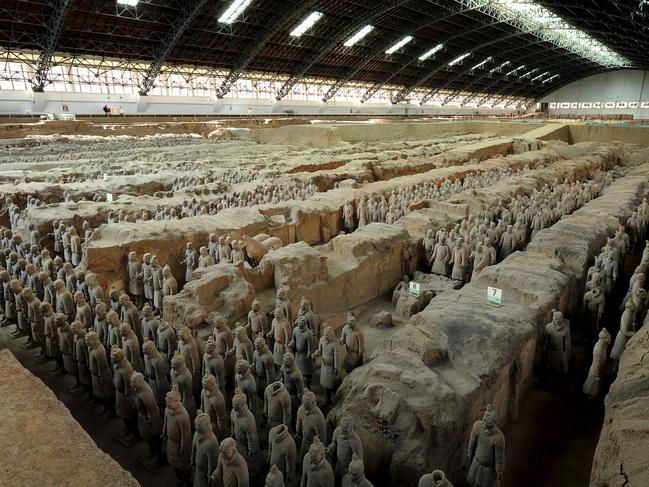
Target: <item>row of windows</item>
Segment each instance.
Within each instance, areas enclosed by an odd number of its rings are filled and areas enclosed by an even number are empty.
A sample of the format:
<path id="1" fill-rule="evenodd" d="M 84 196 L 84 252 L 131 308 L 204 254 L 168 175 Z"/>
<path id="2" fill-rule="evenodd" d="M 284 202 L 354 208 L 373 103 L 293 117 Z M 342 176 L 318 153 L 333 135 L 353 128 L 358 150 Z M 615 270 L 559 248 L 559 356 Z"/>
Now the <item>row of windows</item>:
<path id="1" fill-rule="evenodd" d="M 93 67 L 89 61 L 90 66 L 55 64 L 51 69 L 49 75 L 50 83 L 45 86 L 45 91 L 52 92 L 82 93 L 116 95 L 133 95 L 138 94 L 144 71 L 139 69 L 120 69 L 110 65 Z M 217 91 L 227 73 L 205 74 L 197 70 L 189 70 L 185 73 L 182 68 L 174 68 L 174 72 L 164 72 L 157 79 L 150 95 L 207 97 L 216 98 Z M 263 79 L 242 77 L 235 82 L 226 97 L 265 100 L 273 100 L 283 83 L 284 79 Z M 6 61 L 0 63 L 0 90 L 12 90 L 27 91 L 31 89 L 31 81 L 35 75 L 31 64 Z M 322 80 L 298 83 L 284 99 L 291 101 L 321 101 L 332 86 L 332 81 Z M 336 102 L 359 102 L 371 86 L 367 84 L 350 82 L 342 86 L 330 101 Z M 444 104 L 459 105 L 470 97 L 473 101 L 482 100 L 482 96 L 469 93 L 460 93 L 447 100 L 449 92 L 443 91 L 436 94 L 426 102 L 427 106 Z M 375 92 L 367 103 L 388 104 L 399 90 L 400 86 L 387 86 Z M 428 90 L 421 89 L 412 91 L 409 97 L 410 102 L 418 104 L 426 95 Z M 504 100 L 487 98 L 483 104 L 489 106 L 498 101 L 500 106 L 505 105 Z"/>
<path id="2" fill-rule="evenodd" d="M 637 102 L 639 101 L 609 101 L 603 102 L 597 101 L 599 102 L 557 102 L 549 103 L 549 109 L 603 109 L 626 109 L 649 108 L 649 101 Z"/>

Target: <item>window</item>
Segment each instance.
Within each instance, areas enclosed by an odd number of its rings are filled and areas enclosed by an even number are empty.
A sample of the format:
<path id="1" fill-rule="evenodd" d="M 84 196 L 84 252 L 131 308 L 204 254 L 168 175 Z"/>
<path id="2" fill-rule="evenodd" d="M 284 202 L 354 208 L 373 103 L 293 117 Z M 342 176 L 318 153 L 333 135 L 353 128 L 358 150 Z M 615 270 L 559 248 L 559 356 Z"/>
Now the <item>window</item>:
<path id="1" fill-rule="evenodd" d="M 601 107 L 601 102 L 593 102 L 593 106 L 592 107 L 596 109 L 600 109 Z"/>
<path id="2" fill-rule="evenodd" d="M 576 109 L 579 107 L 579 103 L 577 102 L 573 102 L 570 104 L 571 108 Z"/>
<path id="3" fill-rule="evenodd" d="M 616 108 L 627 108 L 627 102 L 617 102 L 616 104 Z"/>
<path id="4" fill-rule="evenodd" d="M 605 102 L 604 104 L 604 108 L 609 109 L 615 108 L 615 102 Z"/>
<path id="5" fill-rule="evenodd" d="M 560 108 L 566 109 L 564 108 L 570 108 L 571 104 L 568 102 L 561 102 L 560 104 Z"/>
<path id="6" fill-rule="evenodd" d="M 557 103 L 553 102 L 551 103 L 549 103 L 549 108 L 552 109 L 556 109 L 557 107 Z"/>
<path id="7" fill-rule="evenodd" d="M 628 102 L 628 108 L 638 108 L 639 103 L 637 102 Z"/>
<path id="8" fill-rule="evenodd" d="M 641 102 L 641 108 L 649 108 L 649 101 L 643 101 L 645 102 Z"/>
<path id="9" fill-rule="evenodd" d="M 581 108 L 588 109 L 592 107 L 592 103 L 590 102 L 582 102 L 581 104 Z"/>

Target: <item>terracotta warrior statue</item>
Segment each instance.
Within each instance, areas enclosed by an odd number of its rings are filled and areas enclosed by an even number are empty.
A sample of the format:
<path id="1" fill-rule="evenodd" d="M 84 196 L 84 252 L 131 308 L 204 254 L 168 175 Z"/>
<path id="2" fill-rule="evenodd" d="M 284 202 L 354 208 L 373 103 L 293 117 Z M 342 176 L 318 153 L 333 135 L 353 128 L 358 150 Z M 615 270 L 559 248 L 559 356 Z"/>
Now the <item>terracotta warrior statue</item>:
<path id="1" fill-rule="evenodd" d="M 130 385 L 135 395 L 135 404 L 138 415 L 137 423 L 139 436 L 148 442 L 148 450 L 141 460 L 145 465 L 153 466 L 159 464 L 161 453 L 160 436 L 162 432 L 163 423 L 160 412 L 153 391 L 141 373 L 136 372 L 131 375 Z"/>
<path id="2" fill-rule="evenodd" d="M 296 419 L 296 413 L 302 401 L 304 389 L 304 381 L 301 373 L 295 365 L 294 355 L 288 351 L 284 356 L 283 364 L 280 370 L 280 380 L 283 383 L 291 398 L 291 411 L 293 411 L 293 419 Z"/>
<path id="3" fill-rule="evenodd" d="M 168 365 L 157 349 L 154 342 L 145 338 L 142 347 L 144 358 L 144 375 L 153 393 L 157 405 L 162 409 L 165 407 L 165 402 L 166 394 L 170 387 L 169 381 L 167 377 L 168 369 Z"/>
<path id="4" fill-rule="evenodd" d="M 190 420 L 194 419 L 196 415 L 196 408 L 193 390 L 193 378 L 190 371 L 187 367 L 183 356 L 177 351 L 174 355 L 171 361 L 171 368 L 170 373 L 171 385 L 176 388 L 181 396 L 183 405 L 189 415 Z"/>
<path id="5" fill-rule="evenodd" d="M 302 474 L 301 487 L 334 487 L 335 483 L 333 470 L 326 458 L 326 453 L 324 445 L 317 436 L 308 450 L 310 451 L 304 456 Z"/>
<path id="6" fill-rule="evenodd" d="M 194 478 L 193 487 L 209 487 L 209 475 L 216 470 L 218 462 L 219 450 L 219 444 L 216 436 L 214 435 L 209 414 L 201 413 L 196 417 L 195 424 L 195 431 L 192 443 L 191 462 L 194 473 Z"/>
<path id="7" fill-rule="evenodd" d="M 272 465 L 270 468 L 265 480 L 265 487 L 285 487 L 284 478 L 282 472 L 278 469 L 276 465 Z"/>
<path id="8" fill-rule="evenodd" d="M 166 364 L 169 370 L 171 366 L 171 360 L 178 348 L 176 333 L 174 328 L 167 322 L 164 321 L 160 323 L 158 331 L 158 337 L 157 348 Z"/>
<path id="9" fill-rule="evenodd" d="M 250 487 L 248 467 L 244 458 L 237 450 L 236 441 L 232 438 L 225 438 L 220 445 L 220 452 L 217 467 L 210 477 L 211 481 L 216 485 L 227 487 Z"/>
<path id="10" fill-rule="evenodd" d="M 305 389 L 303 396 L 302 403 L 297 412 L 296 430 L 298 437 L 302 437 L 300 456 L 304 457 L 312 444 L 315 436 L 326 439 L 326 421 L 324 415 L 318 407 L 316 398 L 314 393 Z"/>
<path id="11" fill-rule="evenodd" d="M 483 416 L 483 419 L 475 422 L 472 429 L 468 448 L 467 457 L 471 463 L 466 481 L 470 487 L 498 487 L 503 478 L 505 455 L 505 437 L 496 425 L 497 421 L 497 413 L 488 405 Z"/>
<path id="12" fill-rule="evenodd" d="M 297 320 L 297 326 L 294 328 L 289 347 L 295 355 L 296 363 L 302 374 L 307 388 L 311 387 L 311 377 L 315 370 L 315 363 L 313 358 L 314 348 L 314 337 L 312 331 L 307 325 L 307 320 L 305 316 L 300 316 Z"/>
<path id="13" fill-rule="evenodd" d="M 275 368 L 273 356 L 269 349 L 264 337 L 258 336 L 255 340 L 254 344 L 255 350 L 253 354 L 253 361 L 252 363 L 257 385 L 258 395 L 262 395 L 267 385 L 273 382 L 277 379 L 277 373 Z"/>
<path id="14" fill-rule="evenodd" d="M 250 469 L 254 471 L 257 465 L 257 455 L 259 451 L 259 441 L 255 419 L 252 413 L 248 408 L 246 396 L 238 390 L 236 390 L 232 400 L 232 409 L 230 417 L 232 434 L 236 442 L 237 449 L 244 458 Z"/>
<path id="15" fill-rule="evenodd" d="M 115 439 L 124 445 L 129 446 L 135 443 L 136 439 L 137 425 L 137 411 L 135 405 L 135 395 L 130 382 L 131 377 L 134 371 L 121 349 L 114 346 L 111 351 L 111 358 L 114 368 L 114 373 L 113 380 L 115 391 L 115 408 L 117 416 L 122 419 L 125 425 L 125 430 L 117 435 Z"/>
<path id="16" fill-rule="evenodd" d="M 295 441 L 291 435 L 287 424 L 280 424 L 269 429 L 268 438 L 268 461 L 271 467 L 276 467 L 280 472 L 288 485 L 292 485 L 296 479 L 296 468 L 297 454 Z"/>
<path id="17" fill-rule="evenodd" d="M 345 346 L 346 354 L 344 361 L 344 367 L 348 374 L 354 369 L 363 364 L 364 340 L 364 336 L 362 331 L 357 325 L 355 316 L 351 313 L 348 313 L 347 318 L 347 323 L 343 328 L 340 343 Z"/>
<path id="18" fill-rule="evenodd" d="M 183 485 L 187 485 L 189 481 L 191 462 L 192 437 L 190 417 L 188 413 L 182 404 L 181 396 L 176 387 L 172 387 L 171 391 L 166 394 L 166 407 L 163 426 L 162 439 L 166 439 L 166 454 L 168 463 L 174 468 L 177 478 Z"/>
<path id="19" fill-rule="evenodd" d="M 600 332 L 598 342 L 594 345 L 592 363 L 586 380 L 583 386 L 583 392 L 590 397 L 593 398 L 599 397 L 602 393 L 603 386 L 602 381 L 605 369 L 607 358 L 607 350 L 611 340 L 611 335 L 604 327 Z"/>
<path id="20" fill-rule="evenodd" d="M 285 316 L 283 309 L 280 307 L 276 307 L 274 314 L 275 317 L 271 325 L 271 331 L 267 334 L 274 339 L 274 348 L 273 352 L 274 362 L 277 367 L 281 367 L 283 362 L 283 356 L 292 337 L 292 329 L 289 321 Z"/>
<path id="21" fill-rule="evenodd" d="M 554 310 L 551 322 L 546 325 L 543 349 L 543 360 L 544 368 L 552 375 L 564 375 L 568 371 L 571 349 L 571 340 L 569 324 L 566 323 L 561 312 Z"/>
<path id="22" fill-rule="evenodd" d="M 335 474 L 337 479 L 341 479 L 347 474 L 354 455 L 361 459 L 363 458 L 363 448 L 359 435 L 355 432 L 352 418 L 345 414 L 341 419 L 339 426 L 334 430 L 331 443 L 327 448 L 328 456 L 333 459 L 335 467 Z"/>
<path id="23" fill-rule="evenodd" d="M 109 364 L 105 348 L 99 339 L 98 334 L 92 331 L 85 334 L 85 339 L 88 350 L 88 365 L 91 377 L 93 395 L 99 400 L 102 406 L 101 414 L 105 414 L 109 412 L 109 407 L 115 394 L 113 382 L 112 368 Z"/>
<path id="24" fill-rule="evenodd" d="M 292 412 L 291 397 L 282 382 L 276 381 L 267 386 L 264 393 L 264 414 L 266 421 L 269 430 L 278 425 L 283 424 L 289 427 L 292 427 Z"/>
<path id="25" fill-rule="evenodd" d="M 267 334 L 270 330 L 266 314 L 261 311 L 261 306 L 259 302 L 255 299 L 252 303 L 251 311 L 248 314 L 248 329 L 252 337 L 257 337 L 260 333 Z"/>
<path id="26" fill-rule="evenodd" d="M 373 484 L 365 478 L 363 458 L 353 454 L 349 465 L 348 472 L 343 478 L 342 483 L 342 487 L 373 487 Z"/>
<path id="27" fill-rule="evenodd" d="M 418 487 L 454 487 L 451 483 L 446 477 L 445 473 L 440 470 L 436 470 L 431 473 L 423 475 L 419 482 Z"/>
<path id="28" fill-rule="evenodd" d="M 127 271 L 128 275 L 128 290 L 136 305 L 140 307 L 142 303 L 144 294 L 143 268 L 137 256 L 136 252 L 129 252 L 128 257 Z"/>
<path id="29" fill-rule="evenodd" d="M 215 376 L 208 372 L 202 377 L 201 406 L 201 410 L 210 415 L 212 429 L 217 438 L 227 438 L 230 434 L 230 429 L 229 418 L 227 414 L 225 399 L 218 386 L 217 380 Z"/>
<path id="30" fill-rule="evenodd" d="M 340 360 L 339 344 L 335 337 L 333 329 L 327 325 L 324 330 L 324 335 L 320 340 L 318 348 L 313 356 L 322 358 L 322 364 L 320 374 L 320 382 L 326 393 L 326 405 L 330 404 L 333 396 L 338 387 L 339 380 Z"/>

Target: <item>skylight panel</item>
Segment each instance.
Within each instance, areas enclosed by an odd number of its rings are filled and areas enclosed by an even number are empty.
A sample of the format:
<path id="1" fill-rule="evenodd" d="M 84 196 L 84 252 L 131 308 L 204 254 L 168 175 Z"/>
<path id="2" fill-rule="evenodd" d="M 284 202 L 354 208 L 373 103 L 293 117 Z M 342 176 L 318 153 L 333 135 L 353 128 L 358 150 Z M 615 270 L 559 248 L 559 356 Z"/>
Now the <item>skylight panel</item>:
<path id="1" fill-rule="evenodd" d="M 533 74 L 539 70 L 539 68 L 535 68 L 525 73 L 520 77 L 522 78 L 526 78 Z"/>
<path id="2" fill-rule="evenodd" d="M 389 55 L 391 55 L 392 54 L 413 40 L 413 38 L 410 34 L 396 43 L 384 52 Z"/>
<path id="3" fill-rule="evenodd" d="M 625 67 L 632 66 L 632 62 L 585 32 L 577 28 L 560 17 L 547 8 L 531 0 L 460 0 L 462 5 L 482 12 L 500 21 L 505 22 L 524 32 L 528 32 L 544 40 L 600 65 L 607 67 Z"/>
<path id="4" fill-rule="evenodd" d="M 304 33 L 310 29 L 322 18 L 323 14 L 320 12 L 315 11 L 310 14 L 296 27 L 288 34 L 292 37 L 301 37 Z"/>
<path id="5" fill-rule="evenodd" d="M 511 61 L 506 61 L 504 62 L 498 66 L 490 70 L 489 73 L 493 73 L 500 70 L 505 67 L 511 64 Z"/>
<path id="6" fill-rule="evenodd" d="M 128 6 L 133 6 L 131 7 L 137 6 L 137 5 L 139 2 L 139 0 L 117 0 L 117 5 Z"/>
<path id="7" fill-rule="evenodd" d="M 460 56 L 459 56 L 448 63 L 448 66 L 453 66 L 460 63 L 461 62 L 471 54 L 472 53 L 466 53 Z"/>
<path id="8" fill-rule="evenodd" d="M 493 58 L 490 56 L 484 60 L 471 68 L 472 71 L 476 69 L 480 68 L 491 61 L 492 61 Z"/>
<path id="9" fill-rule="evenodd" d="M 444 47 L 444 45 L 440 43 L 419 57 L 419 61 L 423 61 L 429 58 L 439 51 Z"/>
<path id="10" fill-rule="evenodd" d="M 366 25 L 344 43 L 344 47 L 351 47 L 357 43 L 371 32 L 375 28 L 371 25 Z"/>
<path id="11" fill-rule="evenodd" d="M 559 77 L 560 76 L 559 74 L 555 74 L 555 75 L 543 81 L 542 84 L 548 83 L 549 82 Z"/>
<path id="12" fill-rule="evenodd" d="M 223 14 L 219 17 L 218 21 L 219 23 L 232 24 L 244 11 L 250 4 L 253 0 L 233 0 L 233 1 Z"/>
<path id="13" fill-rule="evenodd" d="M 526 65 L 522 65 L 512 70 L 505 74 L 505 76 L 509 76 L 518 72 L 526 67 Z"/>
<path id="14" fill-rule="evenodd" d="M 548 71 L 545 72 L 531 79 L 531 83 L 532 82 L 536 81 L 551 73 Z"/>

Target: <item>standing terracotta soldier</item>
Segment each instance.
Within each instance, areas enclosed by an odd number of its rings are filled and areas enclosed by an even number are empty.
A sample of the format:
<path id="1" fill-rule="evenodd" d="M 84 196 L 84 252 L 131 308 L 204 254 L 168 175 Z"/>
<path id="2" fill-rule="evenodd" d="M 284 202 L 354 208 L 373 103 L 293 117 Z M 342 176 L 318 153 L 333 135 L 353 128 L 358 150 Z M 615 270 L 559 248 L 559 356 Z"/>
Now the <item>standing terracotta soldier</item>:
<path id="1" fill-rule="evenodd" d="M 201 409 L 210 416 L 212 428 L 217 438 L 224 438 L 230 435 L 230 429 L 229 418 L 226 411 L 226 405 L 224 396 L 219 389 L 216 377 L 209 372 L 204 375 L 202 380 L 201 403 Z"/>
<path id="2" fill-rule="evenodd" d="M 277 377 L 277 372 L 275 368 L 273 356 L 268 347 L 267 342 L 261 337 L 257 337 L 254 342 L 255 348 L 253 355 L 253 370 L 255 374 L 258 391 L 258 395 L 262 396 L 267 385 L 275 381 Z"/>
<path id="3" fill-rule="evenodd" d="M 204 413 L 200 413 L 196 418 L 195 423 L 195 431 L 192 442 L 191 463 L 193 467 L 194 475 L 193 487 L 209 487 L 209 475 L 216 470 L 218 462 L 219 448 L 218 440 L 213 432 L 210 420 L 210 416 Z"/>
<path id="4" fill-rule="evenodd" d="M 112 374 L 112 368 L 110 367 L 104 346 L 100 343 L 98 335 L 93 331 L 86 333 L 85 339 L 88 350 L 88 365 L 91 377 L 93 395 L 102 403 L 103 408 L 102 413 L 107 413 L 109 404 L 111 404 L 115 393 Z"/>
<path id="5" fill-rule="evenodd" d="M 166 440 L 166 454 L 168 463 L 174 468 L 177 478 L 183 485 L 187 485 L 189 481 L 191 465 L 191 453 L 192 441 L 191 424 L 189 415 L 182 403 L 180 394 L 175 386 L 166 396 L 166 407 L 162 434 L 162 438 Z"/>
<path id="6" fill-rule="evenodd" d="M 223 357 L 224 363 L 224 379 L 226 384 L 229 385 L 233 382 L 234 374 L 234 368 L 236 360 L 234 356 L 228 353 L 233 347 L 234 339 L 232 333 L 223 318 L 216 318 L 214 321 L 213 337 L 216 344 L 218 353 Z"/>
<path id="7" fill-rule="evenodd" d="M 268 438 L 268 461 L 271 467 L 274 466 L 281 472 L 283 477 L 288 485 L 293 485 L 296 475 L 296 469 L 297 451 L 295 442 L 289 431 L 287 424 L 280 424 L 269 429 Z"/>
<path id="8" fill-rule="evenodd" d="M 308 452 L 304 457 L 303 462 L 303 470 L 301 483 L 301 487 L 334 487 L 335 483 L 333 470 L 326 458 L 325 448 L 321 441 L 316 436 Z"/>
<path id="9" fill-rule="evenodd" d="M 433 274 L 448 276 L 448 272 L 447 267 L 450 260 L 451 252 L 447 244 L 444 236 L 441 235 L 439 241 L 434 247 L 430 258 L 431 270 Z"/>
<path id="10" fill-rule="evenodd" d="M 100 302 L 106 303 L 105 298 L 104 292 L 101 286 L 97 283 L 96 276 L 90 273 L 86 278 L 88 286 L 89 301 L 92 309 L 95 309 L 97 304 Z"/>
<path id="11" fill-rule="evenodd" d="M 346 352 L 347 352 L 344 361 L 344 367 L 348 374 L 354 369 L 363 364 L 364 340 L 364 336 L 362 331 L 357 325 L 355 316 L 351 313 L 348 313 L 347 318 L 347 323 L 344 327 L 341 336 L 340 343 L 345 346 Z"/>
<path id="12" fill-rule="evenodd" d="M 111 351 L 111 359 L 114 366 L 114 371 L 113 380 L 115 391 L 115 408 L 117 416 L 121 418 L 125 425 L 125 430 L 117 435 L 115 439 L 126 446 L 130 446 L 135 443 L 136 439 L 137 423 L 137 411 L 135 405 L 135 396 L 130 384 L 131 377 L 133 374 L 133 369 L 131 365 L 125 357 L 124 353 L 119 347 L 113 347 Z"/>
<path id="13" fill-rule="evenodd" d="M 196 269 L 198 265 L 198 261 L 199 257 L 191 242 L 188 242 L 186 245 L 185 258 L 182 260 L 181 264 L 186 266 L 185 282 L 190 282 L 192 279 L 192 272 Z"/>
<path id="14" fill-rule="evenodd" d="M 163 281 L 162 292 L 162 297 L 167 296 L 173 295 L 177 294 L 178 290 L 178 286 L 176 280 L 171 273 L 171 268 L 166 264 L 162 270 Z M 163 307 L 163 301 L 161 298 L 160 303 L 159 310 L 162 311 Z"/>
<path id="15" fill-rule="evenodd" d="M 266 314 L 261 311 L 261 305 L 257 300 L 253 300 L 251 310 L 248 314 L 248 327 L 251 337 L 257 337 L 260 333 L 265 334 L 270 331 Z"/>
<path id="16" fill-rule="evenodd" d="M 246 395 L 236 390 L 232 400 L 231 423 L 231 428 L 232 434 L 236 441 L 237 450 L 245 459 L 250 469 L 255 472 L 257 460 L 256 456 L 259 451 L 259 441 L 255 419 L 247 404 Z"/>
<path id="17" fill-rule="evenodd" d="M 213 375 L 218 381 L 218 386 L 221 392 L 225 392 L 225 364 L 222 356 L 218 351 L 216 342 L 210 337 L 205 346 L 205 352 L 203 356 L 202 375 L 209 374 Z"/>
<path id="18" fill-rule="evenodd" d="M 69 234 L 70 232 L 70 249 L 71 259 L 72 265 L 76 267 L 80 264 L 81 260 L 81 251 L 82 253 L 81 244 L 81 240 L 77 232 L 76 228 L 70 227 Z"/>
<path id="19" fill-rule="evenodd" d="M 340 361 L 339 354 L 339 345 L 335 337 L 333 329 L 327 325 L 324 331 L 324 335 L 320 340 L 318 348 L 313 355 L 322 359 L 322 364 L 320 374 L 320 382 L 326 393 L 326 405 L 330 404 L 333 396 L 338 386 L 339 380 Z"/>
<path id="20" fill-rule="evenodd" d="M 61 352 L 59 347 L 58 332 L 55 320 L 55 315 L 51 304 L 46 302 L 41 303 L 41 311 L 43 316 L 44 324 L 45 344 L 47 357 L 56 361 L 58 369 L 62 368 L 62 359 Z"/>
<path id="21" fill-rule="evenodd" d="M 145 253 L 143 256 L 143 260 L 141 266 L 141 277 L 143 285 L 144 298 L 146 303 L 153 304 L 154 298 L 154 293 L 153 276 L 151 262 L 152 253 Z"/>
<path id="22" fill-rule="evenodd" d="M 41 302 L 34 294 L 31 288 L 26 288 L 23 292 L 25 301 L 27 305 L 27 320 L 30 325 L 31 335 L 35 344 L 40 348 L 40 355 L 36 358 L 43 359 L 46 357 L 45 329 L 45 324 L 42 311 L 41 310 Z"/>
<path id="23" fill-rule="evenodd" d="M 76 314 L 73 297 L 70 291 L 65 286 L 62 280 L 59 279 L 54 282 L 54 287 L 56 291 L 56 311 L 64 314 L 69 322 L 74 321 Z"/>
<path id="24" fill-rule="evenodd" d="M 239 359 L 236 364 L 235 368 L 236 372 L 235 377 L 235 387 L 246 396 L 249 408 L 255 418 L 255 422 L 259 422 L 261 418 L 261 409 L 258 404 L 257 389 L 254 377 L 250 371 L 248 362 L 244 359 Z"/>
<path id="25" fill-rule="evenodd" d="M 452 264 L 451 278 L 460 281 L 464 281 L 464 270 L 467 265 L 466 258 L 466 253 L 463 238 L 459 238 L 456 246 L 452 251 L 450 260 Z"/>
<path id="26" fill-rule="evenodd" d="M 156 310 L 161 314 L 163 307 L 163 296 L 164 280 L 163 270 L 160 266 L 158 262 L 157 256 L 151 256 L 151 271 L 153 290 L 153 305 Z"/>
<path id="27" fill-rule="evenodd" d="M 274 314 L 275 317 L 271 325 L 271 331 L 268 333 L 274 338 L 274 348 L 273 352 L 274 362 L 277 367 L 281 367 L 283 362 L 283 358 L 286 348 L 292 337 L 292 330 L 288 319 L 286 319 L 284 312 L 281 307 L 276 307 Z"/>
<path id="28" fill-rule="evenodd" d="M 169 371 L 171 364 L 171 360 L 177 349 L 177 339 L 174 328 L 168 323 L 163 321 L 159 326 L 157 348 L 166 364 Z"/>
<path id="29" fill-rule="evenodd" d="M 75 321 L 81 322 L 87 331 L 92 329 L 94 324 L 93 321 L 93 314 L 89 304 L 87 303 L 84 295 L 82 291 L 77 291 L 74 295 L 74 299 L 76 304 L 76 308 Z"/>
<path id="30" fill-rule="evenodd" d="M 130 384 L 135 396 L 135 405 L 137 410 L 138 416 L 137 426 L 140 437 L 148 442 L 148 450 L 146 455 L 140 459 L 147 466 L 152 468 L 159 464 L 161 451 L 160 448 L 160 438 L 163 424 L 159 409 L 153 391 L 140 372 L 134 372 L 131 377 Z"/>
<path id="31" fill-rule="evenodd" d="M 302 316 L 297 319 L 297 325 L 294 329 L 290 344 L 290 348 L 295 355 L 296 363 L 302 374 L 307 388 L 311 387 L 311 377 L 315 369 L 313 357 L 314 349 L 314 341 L 312 331 L 308 328 L 306 317 Z"/>
<path id="32" fill-rule="evenodd" d="M 317 405 L 316 397 L 314 393 L 305 389 L 303 396 L 302 403 L 297 412 L 296 430 L 298 437 L 302 438 L 300 457 L 304 457 L 308 451 L 316 436 L 326 440 L 326 421 L 323 414 Z"/>
<path id="33" fill-rule="evenodd" d="M 126 358 L 132 366 L 135 371 L 140 372 L 144 372 L 144 364 L 140 355 L 140 345 L 138 339 L 128 323 L 122 323 L 119 328 L 119 331 L 122 338 L 122 349 L 124 352 Z"/>
<path id="34" fill-rule="evenodd" d="M 160 322 L 153 312 L 153 308 L 147 303 L 142 309 L 142 317 L 141 322 L 143 339 L 148 339 L 157 344 L 158 338 L 158 330 Z"/>
<path id="35" fill-rule="evenodd" d="M 196 408 L 193 390 L 193 379 L 191 373 L 187 367 L 183 356 L 176 352 L 171 361 L 171 369 L 170 373 L 171 385 L 177 389 L 181 396 L 184 407 L 189 415 L 191 421 L 196 417 Z"/>
<path id="36" fill-rule="evenodd" d="M 586 380 L 583 386 L 583 392 L 593 398 L 599 397 L 602 393 L 603 386 L 602 381 L 605 369 L 607 358 L 607 350 L 611 340 L 611 335 L 604 327 L 599 334 L 599 341 L 594 345 L 592 363 Z"/>
<path id="37" fill-rule="evenodd" d="M 446 477 L 445 473 L 440 470 L 436 470 L 431 473 L 423 475 L 419 482 L 418 487 L 454 487 L 451 483 Z"/>
<path id="38" fill-rule="evenodd" d="M 99 340 L 104 346 L 108 347 L 108 338 L 109 330 L 107 318 L 107 308 L 105 303 L 100 302 L 96 305 L 95 310 L 94 331 L 97 333 Z"/>
<path id="39" fill-rule="evenodd" d="M 201 387 L 202 367 L 202 362 L 197 343 L 190 330 L 188 327 L 184 326 L 180 328 L 178 333 L 179 337 L 178 346 L 178 350 L 184 359 L 186 365 L 193 377 L 193 391 L 195 391 L 197 397 Z"/>
<path id="40" fill-rule="evenodd" d="M 154 395 L 156 402 L 160 408 L 164 408 L 166 394 L 170 387 L 169 381 L 167 377 L 168 371 L 168 365 L 157 349 L 154 342 L 145 338 L 144 342 L 142 346 L 144 357 L 144 375 Z"/>
<path id="41" fill-rule="evenodd" d="M 248 467 L 244 458 L 237 450 L 236 441 L 232 438 L 227 438 L 220 443 L 220 454 L 218 460 L 217 468 L 210 478 L 217 485 L 225 487 L 249 487 L 249 476 Z"/>
<path id="42" fill-rule="evenodd" d="M 295 365 L 294 355 L 289 352 L 284 355 L 284 362 L 280 370 L 280 378 L 291 398 L 291 411 L 296 412 L 301 404 L 304 391 L 304 383 L 302 375 L 298 368 Z M 295 420 L 295 413 L 293 418 Z"/>
<path id="43" fill-rule="evenodd" d="M 267 386 L 264 393 L 264 414 L 267 424 L 269 430 L 277 425 L 284 424 L 291 428 L 292 422 L 292 412 L 291 397 L 282 382 L 276 381 Z"/>
<path id="44" fill-rule="evenodd" d="M 128 275 L 128 287 L 129 293 L 138 307 L 141 305 L 144 292 L 143 272 L 142 265 L 138 259 L 136 252 L 129 252 L 128 257 L 127 271 Z"/>
<path id="45" fill-rule="evenodd" d="M 343 478 L 342 483 L 342 487 L 373 487 L 373 484 L 365 478 L 363 458 L 353 454 L 349 465 L 348 472 Z"/>
<path id="46" fill-rule="evenodd" d="M 92 380 L 88 365 L 89 365 L 89 359 L 87 346 L 85 340 L 86 330 L 81 322 L 76 321 L 72 323 L 71 328 L 74 335 L 73 337 L 74 349 L 74 357 L 77 363 L 77 382 L 73 388 L 69 389 L 72 393 L 80 394 L 92 386 Z"/>
<path id="47" fill-rule="evenodd" d="M 345 229 L 348 233 L 353 232 L 355 227 L 354 215 L 355 211 L 351 201 L 347 200 L 343 207 L 343 221 Z"/>
<path id="48" fill-rule="evenodd" d="M 279 471 L 276 465 L 272 465 L 270 468 L 265 480 L 265 487 L 285 487 L 284 477 L 281 471 Z"/>
<path id="49" fill-rule="evenodd" d="M 350 416 L 345 415 L 341 418 L 340 425 L 334 430 L 331 443 L 327 448 L 327 452 L 330 458 L 334 459 L 336 479 L 341 479 L 346 475 L 352 460 L 352 456 L 355 455 L 359 458 L 363 459 L 363 447 L 360 438 L 354 429 L 353 421 Z"/>
<path id="50" fill-rule="evenodd" d="M 54 319 L 56 324 L 59 341 L 59 348 L 61 352 L 63 360 L 63 367 L 66 373 L 76 376 L 77 372 L 77 365 L 74 356 L 74 336 L 69 324 L 65 319 L 65 315 L 59 313 L 56 314 Z"/>
<path id="51" fill-rule="evenodd" d="M 483 420 L 475 421 L 471 433 L 467 456 L 471 463 L 467 478 L 467 482 L 470 487 L 497 487 L 503 478 L 505 455 L 505 437 L 496 425 L 497 416 L 494 410 L 488 405 L 483 416 Z"/>
<path id="52" fill-rule="evenodd" d="M 543 349 L 544 353 L 544 368 L 552 375 L 562 375 L 567 374 L 571 351 L 571 339 L 569 326 L 566 324 L 561 312 L 553 310 L 552 321 L 546 325 Z"/>

